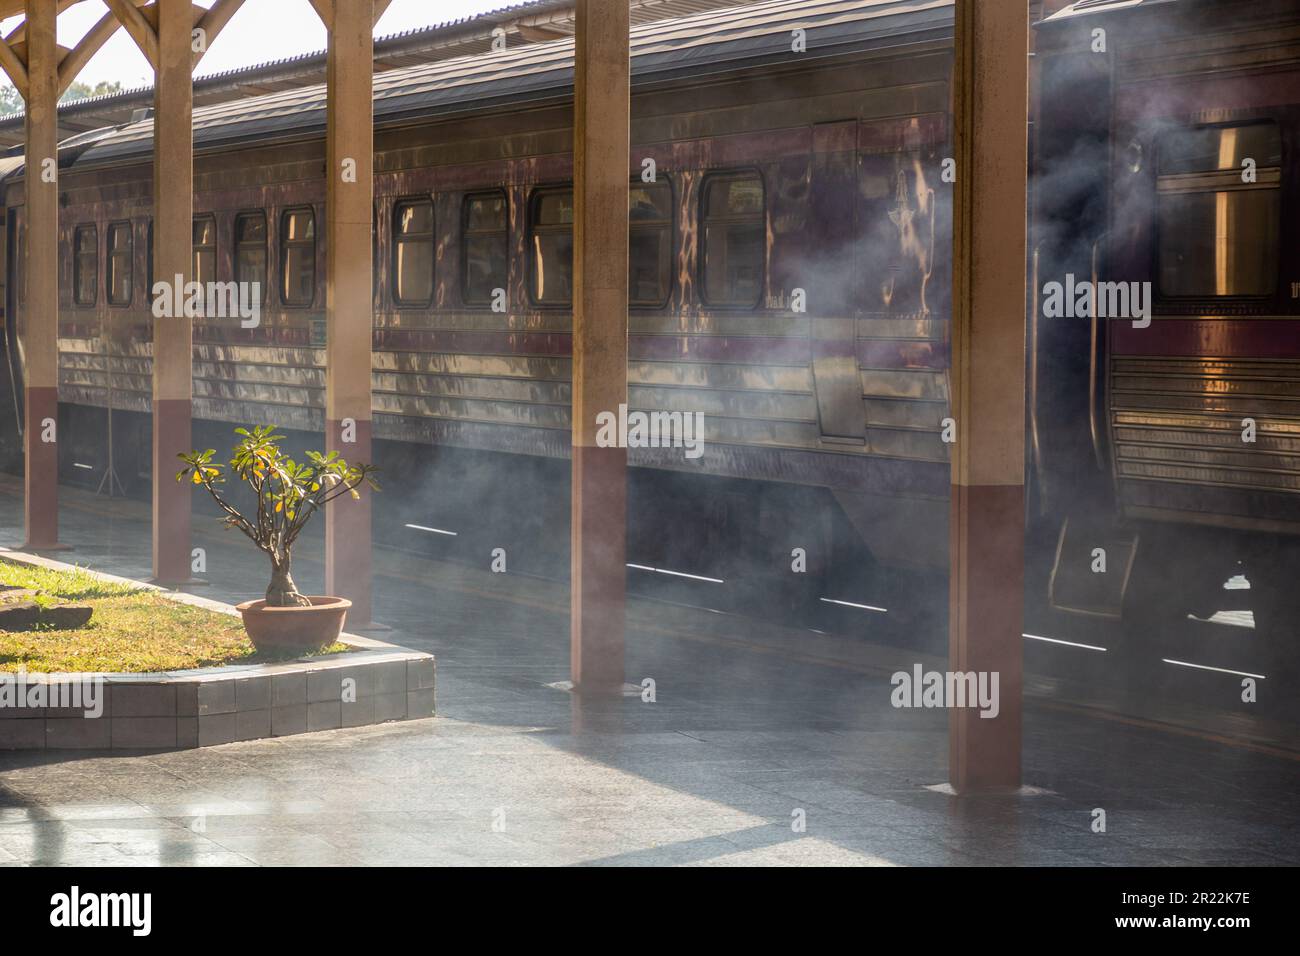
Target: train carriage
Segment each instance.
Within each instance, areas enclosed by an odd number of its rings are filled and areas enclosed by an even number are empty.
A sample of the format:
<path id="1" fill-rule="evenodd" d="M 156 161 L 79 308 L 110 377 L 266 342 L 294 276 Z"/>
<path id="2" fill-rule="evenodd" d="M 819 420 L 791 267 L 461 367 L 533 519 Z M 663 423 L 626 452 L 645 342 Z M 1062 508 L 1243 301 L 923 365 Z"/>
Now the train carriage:
<path id="1" fill-rule="evenodd" d="M 837 500 L 882 558 L 932 567 L 942 562 L 948 464 L 940 433 L 947 402 L 948 186 L 943 184 L 952 18 L 946 1 L 775 0 L 635 28 L 632 37 L 630 404 L 635 410 L 703 413 L 705 452 L 693 460 L 676 448 L 633 449 L 634 560 L 716 577 L 736 571 L 735 541 L 752 527 L 808 552 L 814 569 L 825 568 Z M 375 81 L 376 167 L 373 407 L 379 460 L 392 491 L 376 504 L 395 537 L 409 539 L 447 515 L 492 511 L 500 522 L 534 526 L 537 508 L 562 507 L 569 440 L 572 254 L 571 41 L 555 41 L 377 74 Z M 195 319 L 193 404 L 197 439 L 213 444 L 229 423 L 271 423 L 303 435 L 323 429 L 324 293 L 324 90 L 310 87 L 195 110 L 194 279 L 261 285 L 259 324 L 231 316 Z M 61 150 L 60 390 L 65 478 L 96 478 L 107 460 L 105 416 L 114 409 L 113 461 L 128 487 L 147 482 L 151 322 L 155 276 L 150 275 L 150 119 L 66 142 Z M 7 178 L 12 268 L 22 255 L 22 170 Z M 654 533 L 673 510 L 682 518 L 671 536 Z M 429 478 L 435 452 L 446 481 Z M 22 322 L 22 287 L 12 290 Z"/>
<path id="2" fill-rule="evenodd" d="M 1033 286 L 1037 308 L 1031 309 L 1031 442 L 1041 510 L 1059 530 L 1051 597 L 1062 609 L 1115 618 L 1133 609 L 1129 570 L 1161 586 L 1171 609 L 1210 615 L 1223 599 L 1225 580 L 1254 591 L 1252 617 L 1277 613 L 1283 627 L 1294 613 L 1293 585 L 1300 501 L 1300 203 L 1294 187 L 1300 174 L 1300 6 L 1289 0 L 1249 2 L 1081 0 L 1044 21 L 1037 31 L 1041 106 L 1036 129 Z M 1146 312 L 1049 319 L 1041 306 L 1044 286 L 1067 277 L 1143 296 Z M 1119 559 L 1116 574 L 1093 574 L 1091 549 L 1103 541 Z"/>

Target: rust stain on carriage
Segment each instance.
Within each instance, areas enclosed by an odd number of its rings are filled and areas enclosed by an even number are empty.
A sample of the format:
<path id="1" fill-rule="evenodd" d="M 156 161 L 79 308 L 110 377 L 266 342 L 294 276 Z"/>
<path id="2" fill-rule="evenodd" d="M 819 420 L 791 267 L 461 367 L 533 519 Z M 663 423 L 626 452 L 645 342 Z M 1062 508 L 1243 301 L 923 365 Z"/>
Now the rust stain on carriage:
<path id="1" fill-rule="evenodd" d="M 888 214 L 899 232 L 899 252 L 902 259 L 915 261 L 919 275 L 919 310 L 923 315 L 931 312 L 927 299 L 927 288 L 932 275 L 935 250 L 936 216 L 936 201 L 934 190 L 927 185 L 925 172 L 919 157 L 914 155 L 911 162 L 912 183 L 916 184 L 910 188 L 907 169 L 900 169 L 897 176 L 896 205 Z M 894 289 L 892 275 L 888 287 L 881 291 L 886 309 L 891 305 Z"/>
<path id="2" fill-rule="evenodd" d="M 695 215 L 698 202 L 699 175 L 682 161 L 690 148 L 688 144 L 676 144 L 673 151 L 674 169 L 679 170 L 675 178 L 678 185 L 677 215 L 678 219 L 678 248 L 676 256 L 676 284 L 670 295 L 670 308 L 684 328 L 688 315 L 698 309 L 695 279 L 698 248 L 698 221 Z"/>

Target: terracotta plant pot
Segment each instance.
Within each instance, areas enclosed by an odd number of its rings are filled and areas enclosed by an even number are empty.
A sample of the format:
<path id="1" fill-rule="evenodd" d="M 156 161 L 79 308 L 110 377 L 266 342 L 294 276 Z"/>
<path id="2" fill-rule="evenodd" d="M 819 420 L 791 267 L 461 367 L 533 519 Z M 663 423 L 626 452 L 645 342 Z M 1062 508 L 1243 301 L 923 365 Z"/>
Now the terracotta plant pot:
<path id="1" fill-rule="evenodd" d="M 283 649 L 295 649 L 310 650 L 320 648 L 337 641 L 342 632 L 348 610 L 351 606 L 350 600 L 329 596 L 308 596 L 311 607 L 271 607 L 263 600 L 245 602 L 235 606 L 242 616 L 246 632 L 254 645 L 258 650 Z"/>

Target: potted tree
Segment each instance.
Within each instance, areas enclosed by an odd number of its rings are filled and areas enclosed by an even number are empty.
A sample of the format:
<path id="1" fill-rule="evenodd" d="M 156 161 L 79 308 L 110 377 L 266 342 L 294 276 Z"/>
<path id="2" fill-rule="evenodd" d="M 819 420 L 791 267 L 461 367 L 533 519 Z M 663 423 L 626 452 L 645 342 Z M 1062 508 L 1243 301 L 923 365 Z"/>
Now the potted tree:
<path id="1" fill-rule="evenodd" d="M 363 483 L 378 491 L 373 465 L 346 462 L 338 453 L 306 452 L 307 462 L 294 462 L 279 446 L 283 438 L 270 426 L 256 426 L 252 430 L 237 428 L 238 441 L 227 464 L 214 461 L 214 449 L 178 455 L 185 466 L 175 477 L 205 488 L 225 515 L 223 525 L 239 530 L 270 558 L 272 576 L 264 599 L 238 604 L 249 637 L 256 647 L 316 648 L 330 644 L 341 634 L 350 601 L 340 597 L 302 595 L 291 577 L 292 549 L 301 531 L 315 514 L 331 502 L 346 495 L 356 499 Z M 247 486 L 255 498 L 256 508 L 237 509 L 221 490 L 231 475 Z"/>

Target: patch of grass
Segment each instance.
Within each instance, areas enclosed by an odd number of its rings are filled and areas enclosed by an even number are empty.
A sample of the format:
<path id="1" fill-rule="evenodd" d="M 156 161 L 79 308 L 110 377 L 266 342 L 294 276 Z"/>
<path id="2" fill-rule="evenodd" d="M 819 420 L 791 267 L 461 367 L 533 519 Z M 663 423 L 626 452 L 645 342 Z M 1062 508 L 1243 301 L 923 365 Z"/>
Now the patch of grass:
<path id="1" fill-rule="evenodd" d="M 81 568 L 75 568 L 69 571 L 61 571 L 3 561 L 0 561 L 0 585 L 36 590 L 42 592 L 32 597 L 23 597 L 44 607 L 67 602 L 88 602 L 95 598 L 116 597 L 138 593 L 145 593 L 145 589 L 132 584 L 103 581 Z M 0 591 L 0 601 L 4 597 Z"/>
<path id="2" fill-rule="evenodd" d="M 55 571 L 0 560 L 0 584 L 42 590 L 39 602 L 77 601 L 93 605 L 94 617 L 86 628 L 66 630 L 43 629 L 26 632 L 0 632 L 0 672 L 23 668 L 30 672 L 117 672 L 146 673 L 239 663 L 258 663 L 302 657 L 302 652 L 258 653 L 248 639 L 239 618 L 171 601 L 154 591 L 131 584 L 106 583 L 83 570 Z M 337 642 L 315 653 L 338 653 L 350 648 Z"/>

